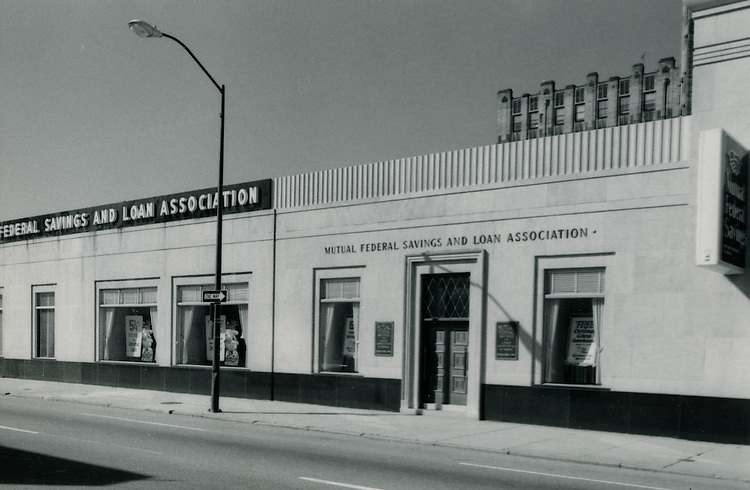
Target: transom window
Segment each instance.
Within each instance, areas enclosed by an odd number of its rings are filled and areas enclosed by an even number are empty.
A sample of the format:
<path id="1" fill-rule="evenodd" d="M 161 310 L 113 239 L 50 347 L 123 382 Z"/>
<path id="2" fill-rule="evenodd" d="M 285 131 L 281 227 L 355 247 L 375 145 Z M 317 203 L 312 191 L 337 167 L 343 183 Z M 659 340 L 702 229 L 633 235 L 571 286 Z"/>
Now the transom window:
<path id="1" fill-rule="evenodd" d="M 440 274 L 425 276 L 423 285 L 424 291 L 423 317 L 428 320 L 437 319 L 460 319 L 465 320 L 469 318 L 469 309 L 470 283 L 468 274 Z"/>

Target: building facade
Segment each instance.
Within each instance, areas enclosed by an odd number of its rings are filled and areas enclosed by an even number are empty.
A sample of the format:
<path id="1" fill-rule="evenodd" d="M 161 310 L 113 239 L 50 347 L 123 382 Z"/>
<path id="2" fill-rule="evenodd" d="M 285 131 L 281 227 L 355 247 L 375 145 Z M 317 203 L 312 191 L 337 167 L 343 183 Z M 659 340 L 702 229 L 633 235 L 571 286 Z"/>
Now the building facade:
<path id="1" fill-rule="evenodd" d="M 370 408 L 418 414 L 425 410 L 455 410 L 475 418 L 576 427 L 750 444 L 750 274 L 746 271 L 748 96 L 736 73 L 750 73 L 750 49 L 740 29 L 750 18 L 750 2 L 686 2 L 686 54 L 680 68 L 666 61 L 669 92 L 664 98 L 685 107 L 684 86 L 691 82 L 690 112 L 576 130 L 540 133 L 516 138 L 500 127 L 499 144 L 228 186 L 223 197 L 209 189 L 106 205 L 0 223 L 0 373 L 5 376 L 209 394 L 211 381 L 213 317 L 202 293 L 214 290 L 215 207 L 221 198 L 224 206 L 223 277 L 226 302 L 220 304 L 221 395 Z"/>

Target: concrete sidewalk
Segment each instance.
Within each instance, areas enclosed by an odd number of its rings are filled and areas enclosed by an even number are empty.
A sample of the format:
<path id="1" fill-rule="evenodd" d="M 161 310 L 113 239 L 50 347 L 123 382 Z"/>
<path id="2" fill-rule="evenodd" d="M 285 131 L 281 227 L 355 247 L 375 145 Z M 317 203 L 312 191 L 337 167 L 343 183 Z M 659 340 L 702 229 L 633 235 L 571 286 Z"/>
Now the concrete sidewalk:
<path id="1" fill-rule="evenodd" d="M 210 400 L 208 396 L 99 386 L 5 378 L 0 378 L 0 395 L 55 400 L 219 419 L 251 424 L 259 424 L 441 446 L 461 447 L 507 454 L 675 473 L 747 482 L 750 487 L 750 446 L 688 441 L 676 439 L 475 420 L 456 413 L 427 411 L 422 415 L 416 415 L 282 402 L 224 397 L 220 399 L 221 413 L 209 413 Z"/>

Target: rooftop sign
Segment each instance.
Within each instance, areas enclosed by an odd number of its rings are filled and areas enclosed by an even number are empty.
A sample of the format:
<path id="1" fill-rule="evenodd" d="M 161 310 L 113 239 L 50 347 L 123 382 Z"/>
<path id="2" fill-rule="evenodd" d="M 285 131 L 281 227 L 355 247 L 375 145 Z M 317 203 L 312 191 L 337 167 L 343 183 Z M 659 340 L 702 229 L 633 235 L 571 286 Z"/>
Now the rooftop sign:
<path id="1" fill-rule="evenodd" d="M 0 244 L 9 242 L 126 227 L 215 216 L 220 197 L 215 187 L 201 190 L 144 199 L 57 213 L 10 221 L 0 222 Z M 271 179 L 225 186 L 221 200 L 223 214 L 229 214 L 271 209 Z"/>

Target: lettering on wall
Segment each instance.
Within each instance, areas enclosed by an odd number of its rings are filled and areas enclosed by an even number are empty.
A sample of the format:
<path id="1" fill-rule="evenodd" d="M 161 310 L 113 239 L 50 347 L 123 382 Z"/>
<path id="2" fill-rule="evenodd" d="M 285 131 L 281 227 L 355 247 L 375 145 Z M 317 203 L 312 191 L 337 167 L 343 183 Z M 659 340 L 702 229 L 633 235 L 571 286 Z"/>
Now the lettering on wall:
<path id="1" fill-rule="evenodd" d="M 215 216 L 218 203 L 222 201 L 224 214 L 228 214 L 271 209 L 271 179 L 226 186 L 220 199 L 215 188 L 126 202 L 87 209 L 71 211 L 0 223 L 0 243 L 75 233 L 89 232 L 123 227 Z"/>
<path id="2" fill-rule="evenodd" d="M 430 236 L 422 238 L 406 238 L 398 240 L 361 242 L 324 245 L 323 252 L 327 255 L 354 254 L 378 252 L 407 251 L 422 249 L 430 249 L 484 246 L 505 243 L 511 244 L 527 242 L 535 242 L 561 240 L 573 240 L 586 239 L 598 232 L 587 227 L 575 227 L 573 228 L 543 229 L 500 231 L 467 235 Z"/>

